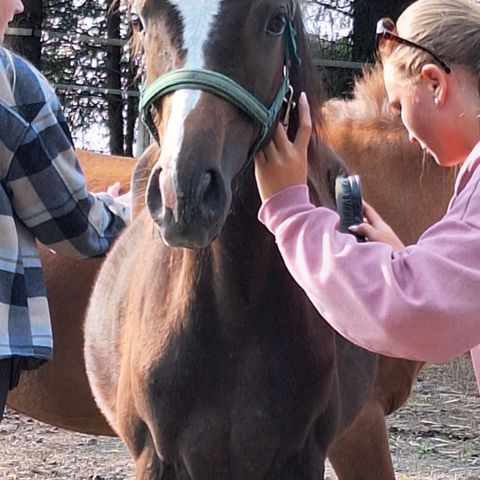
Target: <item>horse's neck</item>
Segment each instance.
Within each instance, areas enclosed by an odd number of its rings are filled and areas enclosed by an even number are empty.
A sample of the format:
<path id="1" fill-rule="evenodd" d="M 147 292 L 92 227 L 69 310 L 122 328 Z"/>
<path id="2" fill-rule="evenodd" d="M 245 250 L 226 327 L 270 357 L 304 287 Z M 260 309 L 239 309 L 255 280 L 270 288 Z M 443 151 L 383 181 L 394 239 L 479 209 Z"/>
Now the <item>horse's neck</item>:
<path id="1" fill-rule="evenodd" d="M 281 258 L 273 236 L 257 219 L 260 202 L 252 167 L 234 184 L 231 211 L 218 238 L 207 247 L 200 250 L 190 250 L 160 246 L 160 257 L 167 256 L 169 267 L 172 271 L 169 273 L 171 281 L 182 286 L 181 290 L 196 295 L 212 296 L 217 304 L 231 305 L 233 309 L 254 304 L 260 304 L 271 289 L 291 289 L 292 281 Z M 342 165 L 332 151 L 321 142 L 314 141 L 309 149 L 310 175 L 309 181 L 314 203 L 333 208 L 334 204 L 332 190 L 335 178 L 341 171 Z M 161 240 L 155 226 L 148 220 L 152 225 L 150 234 Z"/>
<path id="2" fill-rule="evenodd" d="M 321 138 L 318 134 L 314 134 L 310 143 L 308 152 L 309 170 L 308 180 L 311 200 L 316 205 L 320 205 L 334 209 L 335 207 L 335 181 L 337 176 L 346 174 L 346 168 L 343 162 L 338 156 Z"/>
<path id="3" fill-rule="evenodd" d="M 261 298 L 265 290 L 269 288 L 278 271 L 284 268 L 274 241 L 274 237 L 259 221 L 257 217 L 260 205 L 260 201 L 252 169 L 246 172 L 241 180 L 241 184 L 234 186 L 231 212 L 227 218 L 220 236 L 211 246 L 212 255 L 211 260 L 214 264 L 215 280 L 218 281 L 217 291 L 221 292 L 225 289 L 238 288 L 241 296 L 248 302 Z M 230 292 L 224 291 L 230 297 Z"/>
<path id="4" fill-rule="evenodd" d="M 156 246 L 156 255 L 171 266 L 175 272 L 174 275 L 184 275 L 180 272 L 188 272 L 194 282 L 200 281 L 204 278 L 217 275 L 222 279 L 236 280 L 240 276 L 248 277 L 250 271 L 255 274 L 255 266 L 260 262 L 264 262 L 270 251 L 275 250 L 274 238 L 257 219 L 260 201 L 254 178 L 253 168 L 243 173 L 242 178 L 236 182 L 233 189 L 232 204 L 230 212 L 218 238 L 205 248 L 196 250 L 180 248 L 171 248 L 164 245 L 157 227 L 150 217 L 147 208 L 140 204 L 139 211 L 135 216 L 138 225 L 132 227 L 132 239 L 136 235 L 144 235 L 153 241 L 152 246 Z"/>
<path id="5" fill-rule="evenodd" d="M 226 220 L 219 237 L 204 249 L 192 250 L 159 246 L 160 251 L 158 256 L 167 255 L 170 267 L 169 278 L 177 285 L 181 284 L 183 292 L 188 292 L 189 301 L 195 303 L 195 298 L 200 296 L 204 299 L 209 298 L 223 312 L 221 316 L 234 318 L 236 310 L 260 304 L 270 288 L 281 288 L 282 278 L 287 278 L 286 270 L 276 247 L 273 235 L 258 221 L 257 216 L 260 202 L 252 170 L 245 172 L 240 184 L 234 185 L 231 211 Z"/>

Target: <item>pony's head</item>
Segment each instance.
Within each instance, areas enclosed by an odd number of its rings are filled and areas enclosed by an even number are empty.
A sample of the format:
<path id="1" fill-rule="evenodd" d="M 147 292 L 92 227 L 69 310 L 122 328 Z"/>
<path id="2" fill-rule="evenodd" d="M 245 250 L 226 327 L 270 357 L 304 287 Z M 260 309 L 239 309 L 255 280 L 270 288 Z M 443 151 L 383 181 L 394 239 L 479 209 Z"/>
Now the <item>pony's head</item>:
<path id="1" fill-rule="evenodd" d="M 287 115 L 291 105 L 286 99 L 295 102 L 304 86 L 309 59 L 305 55 L 306 43 L 297 0 L 135 0 L 131 6 L 132 17 L 142 38 L 146 76 L 146 87 L 142 93 L 141 108 L 144 121 L 161 147 L 150 175 L 146 196 L 147 206 L 166 243 L 175 246 L 203 248 L 218 235 L 230 210 L 232 195 L 231 183 L 248 165 L 256 150 L 267 142 L 275 124 Z M 297 120 L 295 113 L 290 120 L 290 131 L 295 132 Z"/>

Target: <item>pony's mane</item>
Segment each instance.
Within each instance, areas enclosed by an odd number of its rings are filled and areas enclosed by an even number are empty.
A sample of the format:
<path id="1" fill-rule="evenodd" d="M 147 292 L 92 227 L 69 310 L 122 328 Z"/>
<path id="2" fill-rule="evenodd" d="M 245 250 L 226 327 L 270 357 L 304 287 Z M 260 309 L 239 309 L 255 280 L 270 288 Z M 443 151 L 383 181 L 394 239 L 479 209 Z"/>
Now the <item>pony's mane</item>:
<path id="1" fill-rule="evenodd" d="M 298 96 L 305 91 L 310 107 L 313 129 L 308 158 L 309 163 L 308 176 L 308 181 L 311 199 L 318 205 L 324 204 L 322 200 L 327 200 L 328 195 L 333 202 L 336 176 L 344 173 L 343 163 L 340 159 L 326 144 L 323 140 L 324 136 L 324 113 L 321 108 L 325 98 L 324 89 L 315 68 L 310 50 L 310 43 L 303 22 L 301 13 L 297 12 L 295 20 L 295 26 L 297 33 L 296 37 L 298 53 L 301 63 L 293 63 L 290 72 L 290 80 L 295 92 L 295 101 L 298 102 Z M 289 129 L 289 138 L 293 139 L 298 129 L 298 109 L 295 109 L 291 118 Z"/>
<path id="2" fill-rule="evenodd" d="M 398 115 L 394 114 L 389 107 L 383 79 L 383 69 L 381 63 L 377 63 L 372 67 L 365 68 L 362 76 L 356 80 L 351 99 L 347 100 L 341 99 L 333 99 L 326 102 L 322 108 L 322 114 L 326 117 L 333 123 L 350 123 L 354 122 L 358 127 L 371 129 L 376 131 L 383 130 L 388 130 L 392 132 L 396 130 L 403 131 L 403 126 L 401 120 Z"/>
<path id="3" fill-rule="evenodd" d="M 300 59 L 300 63 L 293 61 L 290 70 L 290 81 L 294 89 L 294 99 L 297 104 L 301 92 L 306 92 L 309 103 L 312 117 L 312 122 L 316 129 L 321 128 L 323 113 L 320 107 L 324 100 L 324 89 L 315 71 L 310 50 L 310 45 L 300 10 L 298 8 L 294 23 L 297 34 L 296 37 L 298 56 Z M 298 128 L 298 113 L 296 109 L 292 112 L 289 133 L 290 138 L 293 137 Z"/>

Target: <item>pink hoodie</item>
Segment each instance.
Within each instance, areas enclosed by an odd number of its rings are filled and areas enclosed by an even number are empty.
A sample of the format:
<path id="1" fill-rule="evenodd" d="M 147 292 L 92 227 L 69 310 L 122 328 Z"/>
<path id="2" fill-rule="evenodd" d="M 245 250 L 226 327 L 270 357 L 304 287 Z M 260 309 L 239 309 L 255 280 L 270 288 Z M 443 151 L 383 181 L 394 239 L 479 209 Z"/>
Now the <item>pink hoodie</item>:
<path id="1" fill-rule="evenodd" d="M 471 350 L 478 385 L 480 389 L 480 335 L 480 185 L 480 142 L 473 150 L 460 170 L 453 195 L 446 215 L 423 234 L 416 244 L 396 253 L 388 245 L 376 242 L 356 243 L 354 236 L 337 232 L 338 215 L 329 209 L 312 205 L 309 199 L 307 186 L 299 185 L 288 188 L 267 199 L 260 209 L 259 218 L 275 236 L 279 249 L 290 272 L 328 323 L 343 336 L 366 349 L 389 356 L 432 362 L 444 361 Z"/>

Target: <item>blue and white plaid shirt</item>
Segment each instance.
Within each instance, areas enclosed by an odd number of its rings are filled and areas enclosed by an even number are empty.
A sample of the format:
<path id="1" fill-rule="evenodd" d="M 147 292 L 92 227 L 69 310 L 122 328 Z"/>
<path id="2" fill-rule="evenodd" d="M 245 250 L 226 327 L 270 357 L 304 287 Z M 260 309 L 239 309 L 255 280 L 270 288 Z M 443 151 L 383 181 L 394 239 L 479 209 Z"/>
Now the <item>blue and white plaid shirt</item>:
<path id="1" fill-rule="evenodd" d="M 55 93 L 44 78 L 30 64 L 0 48 L 0 68 L 7 72 L 7 77 L 13 89 L 13 103 L 0 94 L 0 359 L 13 355 L 50 359 L 52 354 L 52 335 L 44 281 L 36 244 L 36 238 L 59 254 L 82 258 L 103 255 L 128 220 L 127 210 L 107 195 L 92 195 L 87 192 L 84 178 L 77 161 L 71 137 Z"/>

